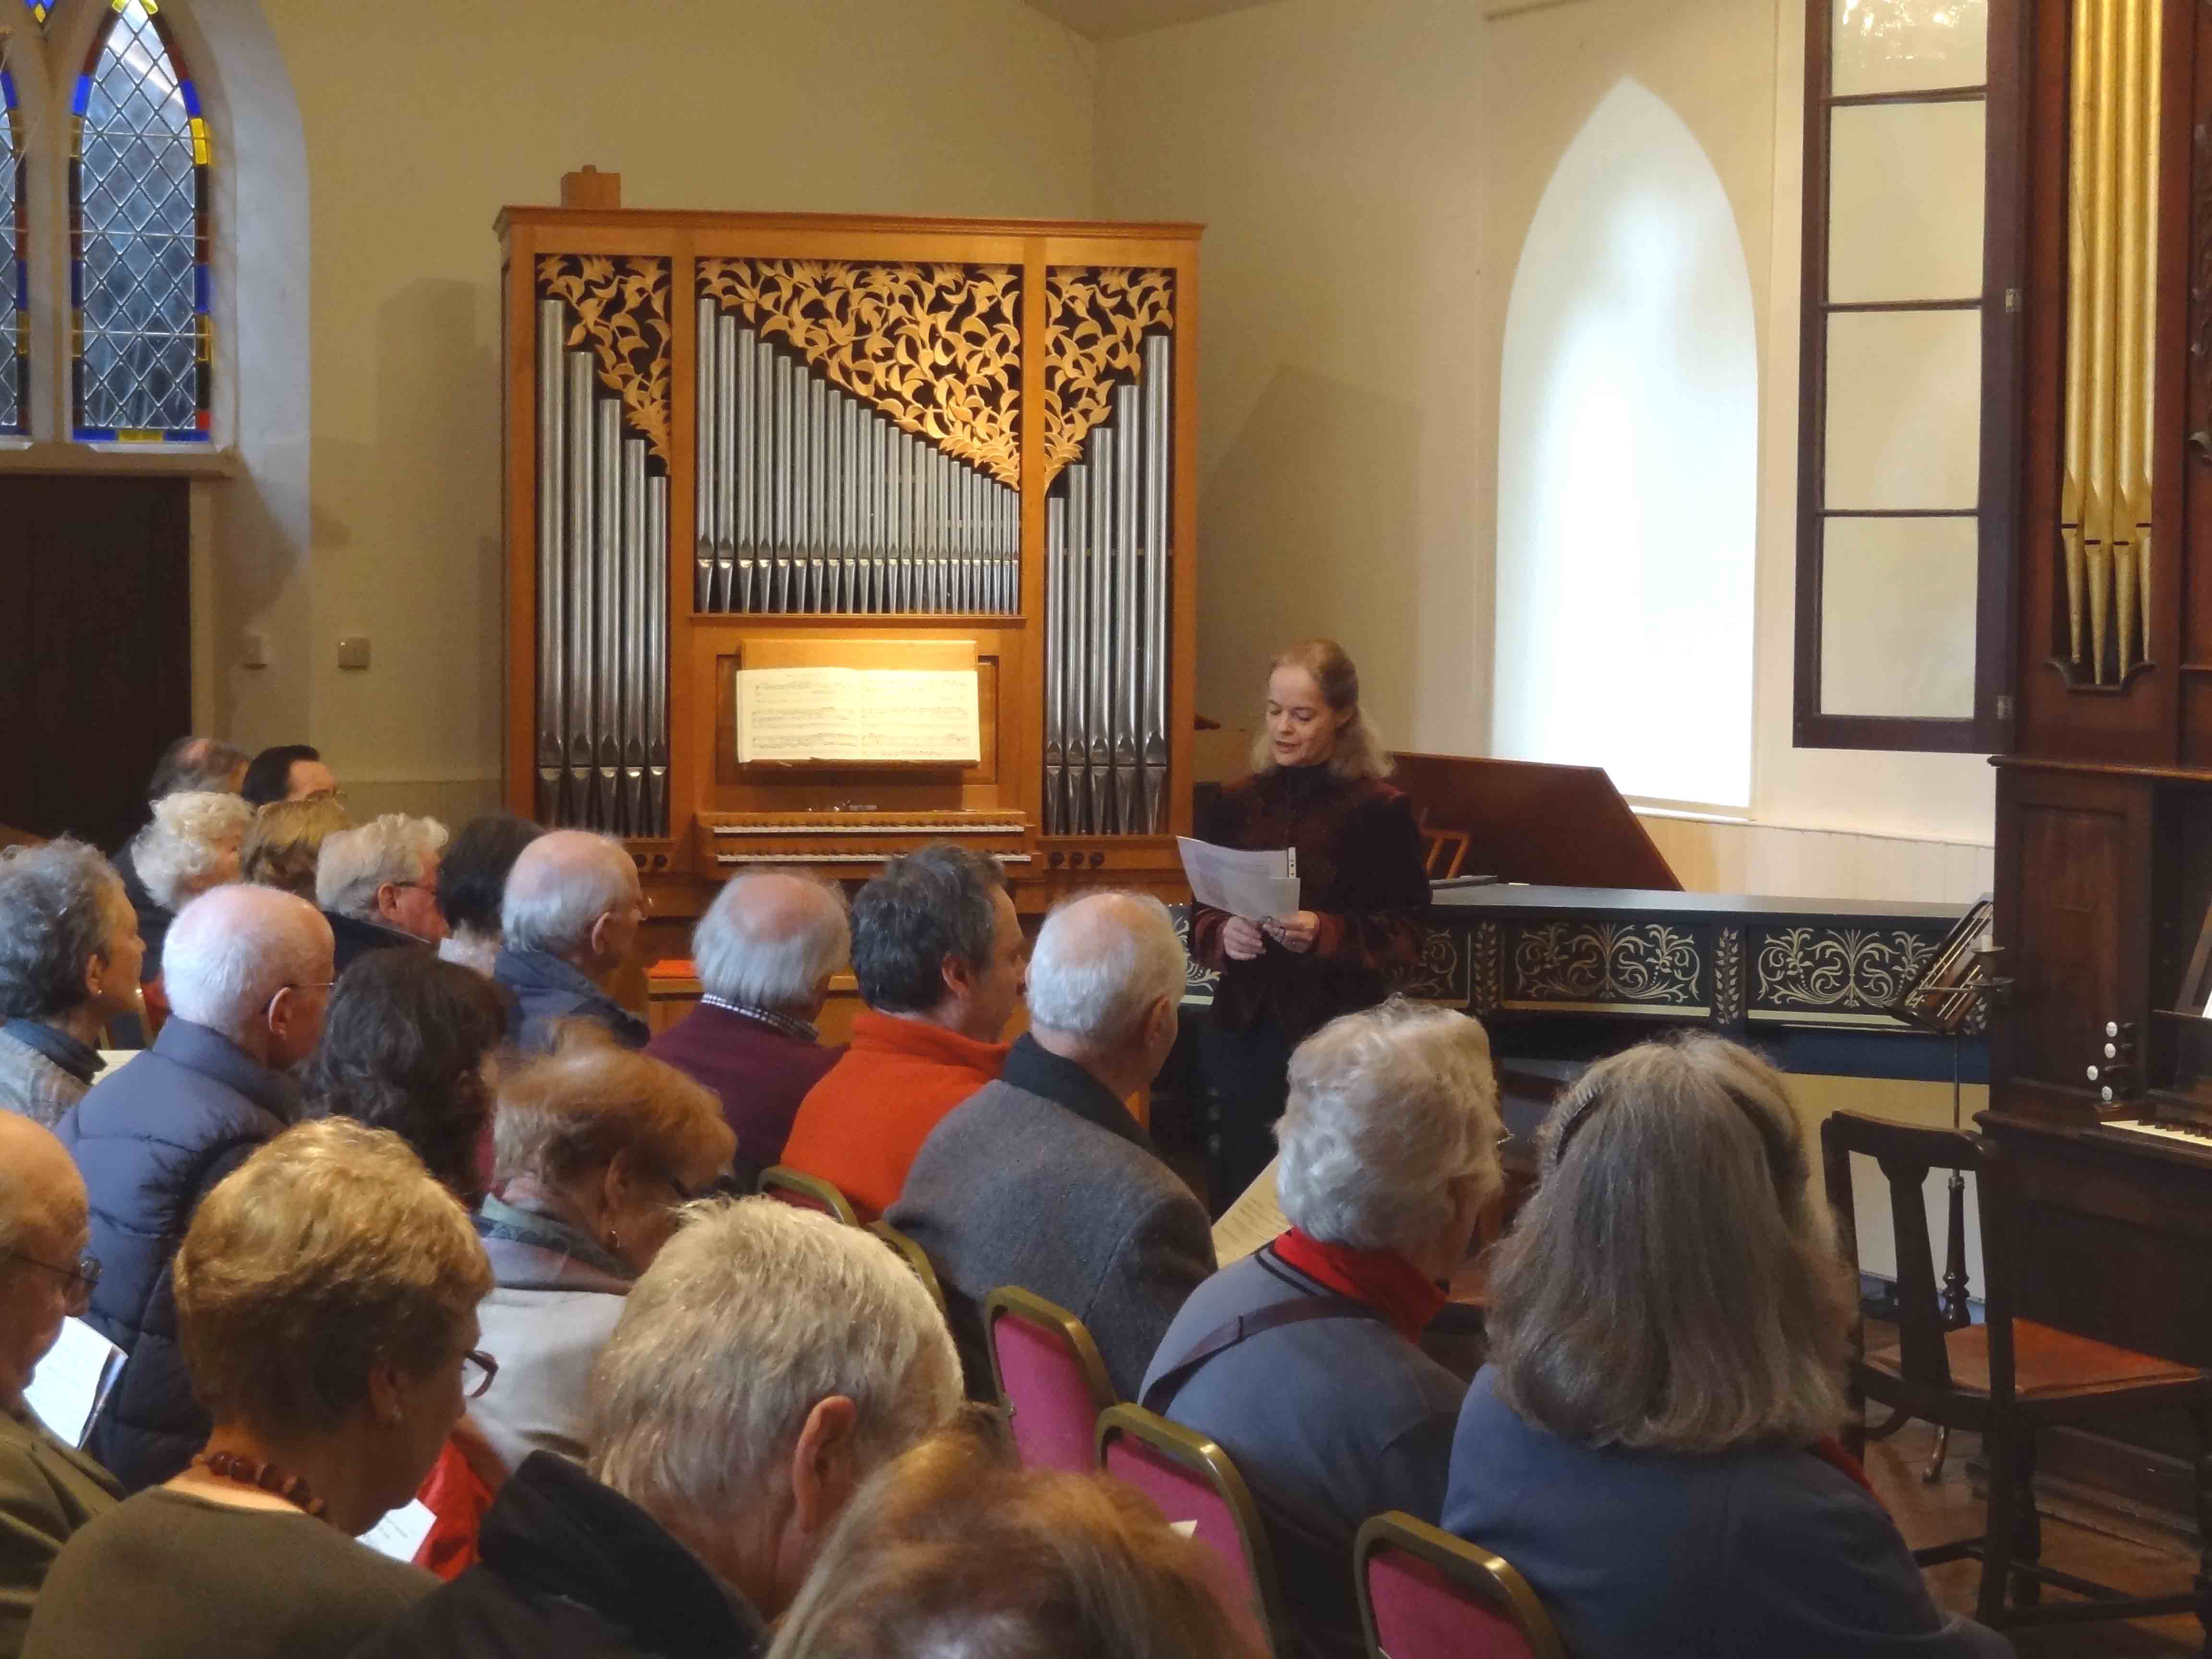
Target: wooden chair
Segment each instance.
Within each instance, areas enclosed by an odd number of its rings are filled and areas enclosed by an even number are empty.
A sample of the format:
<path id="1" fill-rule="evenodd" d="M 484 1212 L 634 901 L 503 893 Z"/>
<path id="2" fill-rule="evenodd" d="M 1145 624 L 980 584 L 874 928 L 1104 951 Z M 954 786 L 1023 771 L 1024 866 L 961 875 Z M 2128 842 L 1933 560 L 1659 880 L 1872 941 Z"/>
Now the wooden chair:
<path id="1" fill-rule="evenodd" d="M 1448 879 L 1460 875 L 1472 845 L 1469 834 L 1430 825 L 1426 807 L 1422 809 L 1417 822 L 1424 848 L 1425 875 L 1429 880 Z"/>
<path id="2" fill-rule="evenodd" d="M 830 1215 L 846 1225 L 860 1225 L 857 1213 L 845 1195 L 832 1182 L 788 1166 L 777 1164 L 763 1170 L 758 1182 L 757 1193 L 797 1207 L 815 1210 Z"/>
<path id="3" fill-rule="evenodd" d="M 1547 1613 L 1522 1575 L 1503 1559 L 1401 1510 L 1373 1516 L 1363 1525 L 1354 1542 L 1354 1566 L 1366 1644 L 1370 1659 L 1565 1659 L 1565 1650 Z"/>
<path id="4" fill-rule="evenodd" d="M 1875 1158 L 1890 1189 L 1898 1273 L 1899 1341 L 1868 1352 L 1863 1328 L 1855 1326 L 1850 1379 L 1854 1414 L 1845 1440 L 1855 1455 L 1864 1446 L 1863 1402 L 1870 1399 L 1939 1426 L 1979 1431 L 1990 1481 L 1985 1534 L 1915 1552 L 1923 1565 L 1972 1557 L 1983 1564 L 1977 1618 L 1994 1628 L 2195 1613 L 2212 1636 L 2212 1373 L 2014 1316 L 2012 1280 L 2019 1237 L 2018 1205 L 2005 1159 L 1994 1144 L 1971 1133 L 1910 1127 L 1839 1111 L 1822 1125 L 1824 1176 L 1846 1259 L 1855 1274 L 1858 1259 L 1850 1159 L 1854 1153 Z M 2047 1428 L 2154 1410 L 2185 1410 L 2196 1427 L 2195 1502 L 2203 1551 L 2192 1590 L 2138 1599 L 2042 1565 L 2040 1527 L 2034 1500 L 2035 1435 Z M 1947 1331 L 1941 1310 L 1923 1193 L 1929 1172 L 1957 1169 L 1975 1176 L 1980 1210 L 1987 1323 Z M 2085 1601 L 2042 1606 L 2041 1587 L 2047 1583 L 2086 1598 Z"/>
<path id="5" fill-rule="evenodd" d="M 1118 1403 L 1101 1413 L 1095 1429 L 1098 1469 L 1146 1493 L 1176 1528 L 1215 1551 L 1244 1601 L 1238 1613 L 1249 1609 L 1255 1622 L 1254 1631 L 1273 1652 L 1292 1652 L 1266 1525 L 1251 1492 L 1225 1451 L 1214 1441 L 1135 1405 Z"/>
<path id="6" fill-rule="evenodd" d="M 941 1285 L 927 1254 L 915 1240 L 881 1219 L 867 1224 L 866 1230 L 879 1238 L 895 1252 L 923 1284 L 942 1315 L 946 1311 L 946 1302 Z"/>
<path id="7" fill-rule="evenodd" d="M 982 1319 L 994 1386 L 1023 1462 L 1033 1467 L 1087 1474 L 1095 1468 L 1094 1431 L 1098 1415 L 1119 1400 L 1096 1343 L 1079 1317 L 1020 1286 L 994 1289 L 985 1299 Z"/>

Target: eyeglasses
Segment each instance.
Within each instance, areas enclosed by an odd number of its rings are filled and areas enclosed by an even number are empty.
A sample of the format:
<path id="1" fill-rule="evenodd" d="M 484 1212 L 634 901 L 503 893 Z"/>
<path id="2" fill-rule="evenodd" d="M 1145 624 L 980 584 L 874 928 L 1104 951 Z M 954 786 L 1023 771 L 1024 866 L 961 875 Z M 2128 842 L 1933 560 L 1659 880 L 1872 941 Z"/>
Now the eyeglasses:
<path id="1" fill-rule="evenodd" d="M 474 1400 L 483 1397 L 493 1382 L 498 1370 L 498 1361 L 489 1352 L 478 1350 L 467 1352 L 463 1358 L 462 1374 L 465 1399 Z"/>
<path id="2" fill-rule="evenodd" d="M 71 1281 L 70 1298 L 73 1311 L 81 1311 L 88 1305 L 92 1293 L 101 1276 L 102 1267 L 99 1260 L 88 1255 L 79 1257 L 73 1267 L 57 1266 L 15 1250 L 3 1252 L 9 1258 Z"/>

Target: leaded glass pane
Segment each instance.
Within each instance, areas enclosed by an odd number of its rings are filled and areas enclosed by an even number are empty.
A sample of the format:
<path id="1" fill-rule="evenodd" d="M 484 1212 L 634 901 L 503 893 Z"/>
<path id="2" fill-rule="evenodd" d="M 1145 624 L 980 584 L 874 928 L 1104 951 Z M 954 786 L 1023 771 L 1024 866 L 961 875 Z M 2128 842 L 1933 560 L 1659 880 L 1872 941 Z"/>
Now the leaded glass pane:
<path id="1" fill-rule="evenodd" d="M 141 0 L 122 0 L 82 88 L 78 210 L 82 253 L 77 277 L 82 318 L 79 426 L 88 428 L 190 432 L 199 425 L 201 384 L 198 368 L 201 304 L 197 245 L 198 191 L 192 106 L 178 67 Z"/>
<path id="2" fill-rule="evenodd" d="M 12 88 L 6 71 L 0 70 L 0 433 L 20 434 L 23 417 L 19 331 L 21 321 L 18 307 L 22 254 L 18 219 L 19 157 L 15 139 Z"/>

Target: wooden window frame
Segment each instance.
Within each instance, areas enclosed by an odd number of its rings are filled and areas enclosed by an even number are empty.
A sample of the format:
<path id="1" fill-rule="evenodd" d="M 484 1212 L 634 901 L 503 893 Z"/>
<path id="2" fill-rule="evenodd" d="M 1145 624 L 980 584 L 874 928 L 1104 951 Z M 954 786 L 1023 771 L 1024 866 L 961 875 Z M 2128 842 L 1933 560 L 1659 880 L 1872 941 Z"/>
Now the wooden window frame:
<path id="1" fill-rule="evenodd" d="M 2009 748 L 2014 721 L 2014 548 L 2017 541 L 2024 418 L 2026 169 L 2021 142 L 2032 0 L 1989 0 L 1987 80 L 1980 87 L 1836 96 L 1832 90 L 1833 0 L 1807 0 L 1797 522 L 1792 740 L 1796 747 L 1991 753 Z M 1827 319 L 1834 313 L 1933 310 L 1977 308 L 1982 318 L 1978 502 L 1974 509 L 1851 512 L 1849 517 L 1978 517 L 1973 712 L 1970 718 L 1921 718 L 1826 714 L 1820 705 L 1825 523 L 1831 515 L 1825 497 Z M 1854 106 L 1982 100 L 1985 112 L 1985 183 L 1983 293 L 1978 301 L 1828 303 L 1831 112 Z"/>

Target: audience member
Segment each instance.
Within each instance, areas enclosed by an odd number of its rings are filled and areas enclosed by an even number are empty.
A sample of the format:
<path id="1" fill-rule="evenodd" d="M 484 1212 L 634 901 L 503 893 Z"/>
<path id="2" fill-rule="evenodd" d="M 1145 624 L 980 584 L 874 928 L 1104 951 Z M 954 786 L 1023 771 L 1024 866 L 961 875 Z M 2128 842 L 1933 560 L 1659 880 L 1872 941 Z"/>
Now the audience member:
<path id="1" fill-rule="evenodd" d="M 647 1050 L 714 1091 L 738 1144 L 733 1173 L 746 1191 L 762 1170 L 780 1161 L 799 1102 L 844 1052 L 842 1047 L 823 1047 L 814 1024 L 826 1002 L 830 977 L 848 962 L 851 938 L 843 898 L 833 885 L 795 874 L 760 872 L 738 876 L 725 886 L 694 929 L 691 950 L 703 997 L 682 1020 L 653 1039 Z"/>
<path id="2" fill-rule="evenodd" d="M 323 843 L 334 833 L 352 828 L 352 820 L 343 804 L 333 795 L 319 794 L 296 800 L 276 801 L 258 808 L 242 843 L 240 857 L 241 879 L 275 887 L 315 902 L 317 896 L 317 868 Z"/>
<path id="3" fill-rule="evenodd" d="M 503 945 L 495 961 L 495 977 L 515 998 L 509 1033 L 519 1048 L 540 1053 L 551 1048 L 557 1022 L 582 1018 L 601 1024 L 626 1048 L 642 1048 L 650 1036 L 646 1024 L 608 997 L 599 982 L 627 960 L 643 919 L 643 895 L 635 866 L 617 842 L 589 832 L 554 830 L 532 841 L 515 859 L 501 908 Z"/>
<path id="4" fill-rule="evenodd" d="M 1744 1049 L 1710 1036 L 1637 1048 L 1597 1065 L 1553 1108 L 1541 1136 L 1543 1183 L 1496 1255 L 1488 1318 L 1492 1356 L 1469 1390 L 1454 1445 L 1443 1524 L 1513 1562 L 1545 1603 L 1577 1659 L 1690 1659 L 1714 1654 L 1997 1656 L 2011 1651 L 2002 1636 L 1938 1612 L 1904 1540 L 1832 1436 L 1845 1415 L 1842 1365 L 1856 1293 L 1834 1252 L 1829 1214 L 1808 1189 L 1808 1164 L 1799 1127 L 1776 1072 Z"/>
<path id="5" fill-rule="evenodd" d="M 204 792 L 170 794 L 154 805 L 152 819 L 133 841 L 129 851 L 151 905 L 138 911 L 139 933 L 146 945 L 141 978 L 149 982 L 161 975 L 163 943 L 178 911 L 200 893 L 239 878 L 241 842 L 253 816 L 252 809 L 234 794 Z"/>
<path id="6" fill-rule="evenodd" d="M 674 1230 L 676 1208 L 710 1190 L 726 1170 L 734 1143 L 708 1091 L 670 1067 L 612 1043 L 602 1029 L 580 1021 L 566 1028 L 554 1053 L 524 1062 L 501 1079 L 496 1116 L 494 1193 L 483 1199 L 477 1223 L 498 1285 L 481 1310 L 485 1343 L 502 1361 L 500 1385 L 477 1408 L 477 1423 L 510 1470 L 533 1449 L 550 1450 L 582 1462 L 588 1447 L 590 1370 L 618 1319 L 632 1281 L 649 1267 Z"/>
<path id="7" fill-rule="evenodd" d="M 481 1564 L 410 1611 L 359 1659 L 734 1659 L 764 1646 L 763 1626 L 790 1604 L 838 1515 L 870 1474 L 950 1419 L 961 1397 L 957 1358 L 931 1298 L 896 1257 L 865 1233 L 769 1200 L 757 1199 L 696 1206 L 633 1291 L 593 1376 L 597 1431 L 589 1474 L 549 1453 L 532 1454 L 503 1488 L 483 1528 Z"/>
<path id="8" fill-rule="evenodd" d="M 149 781 L 146 799 L 149 807 L 171 794 L 199 792 L 239 793 L 248 760 L 245 751 L 230 744 L 207 737 L 186 736 L 173 740 L 162 752 Z M 143 912 L 153 904 L 137 875 L 128 843 L 117 850 L 113 862 L 134 909 Z"/>
<path id="9" fill-rule="evenodd" d="M 527 819 L 503 813 L 481 816 L 465 824 L 445 848 L 439 873 L 438 903 L 448 930 L 437 946 L 441 957 L 491 977 L 501 942 L 501 911 L 506 885 L 513 866 L 524 848 L 546 832 L 542 827 Z"/>
<path id="10" fill-rule="evenodd" d="M 319 1042 L 303 1077 L 310 1115 L 346 1117 L 399 1134 L 441 1182 L 471 1207 L 486 1189 L 486 1143 L 491 1118 L 490 1056 L 505 1038 L 506 1001 L 483 977 L 437 959 L 427 951 L 374 951 L 342 976 L 331 994 Z"/>
<path id="11" fill-rule="evenodd" d="M 269 747 L 252 757 L 237 790 L 255 808 L 277 800 L 298 800 L 319 794 L 336 794 L 337 788 L 337 780 L 315 748 L 306 744 L 289 744 Z"/>
<path id="12" fill-rule="evenodd" d="M 333 928 L 337 967 L 341 974 L 363 955 L 385 949 L 434 944 L 444 936 L 445 923 L 438 908 L 439 863 L 448 833 L 437 819 L 385 813 L 361 826 L 331 833 L 322 847 L 316 873 L 316 901 Z"/>
<path id="13" fill-rule="evenodd" d="M 33 1614 L 25 1654 L 46 1659 L 287 1659 L 348 1653 L 436 1585 L 434 1577 L 354 1541 L 390 1510 L 408 1503 L 492 1366 L 477 1349 L 476 1306 L 490 1277 L 465 1213 L 395 1135 L 338 1119 L 295 1127 L 256 1152 L 211 1191 L 193 1218 L 176 1260 L 175 1298 L 185 1363 L 213 1421 L 204 1448 L 175 1479 L 134 1497 L 76 1534 L 55 1563 Z"/>
<path id="14" fill-rule="evenodd" d="M 1199 1200 L 1165 1164 L 1123 1102 L 1152 1081 L 1176 1043 L 1185 957 L 1167 910 L 1156 898 L 1108 892 L 1071 901 L 1054 911 L 1039 934 L 1027 977 L 1031 1030 L 1012 1046 L 1001 1077 L 959 1105 L 927 1133 L 888 1219 L 924 1247 L 938 1271 L 973 1394 L 988 1396 L 992 1376 L 981 1326 L 981 1303 L 997 1286 L 1018 1284 L 1076 1313 L 1093 1335 L 1120 1395 L 1132 1399 L 1150 1358 L 1187 1297 L 1216 1267 L 1207 1216 Z"/>
<path id="15" fill-rule="evenodd" d="M 856 896 L 851 917 L 853 968 L 865 1007 L 856 1018 L 851 1046 L 803 1100 L 784 1149 L 783 1162 L 836 1184 L 866 1220 L 878 1216 L 896 1200 L 922 1141 L 950 1110 L 1000 1075 L 1008 1049 L 999 1040 L 1022 996 L 1024 942 L 1016 913 L 996 863 L 981 854 L 941 842 L 890 862 Z"/>
<path id="16" fill-rule="evenodd" d="M 88 1322 L 131 1356 L 95 1425 L 88 1449 L 132 1491 L 167 1479 L 184 1466 L 207 1431 L 178 1354 L 170 1262 L 197 1204 L 213 1185 L 298 1116 L 299 1092 L 286 1071 L 315 1048 L 333 975 L 331 931 L 311 905 L 273 889 L 234 884 L 220 887 L 188 904 L 173 928 L 167 976 L 173 1015 L 148 1051 L 95 1085 L 62 1118 L 58 1132 L 83 1173 L 90 1194 L 94 1250 L 106 1268 L 91 1299 Z"/>
<path id="17" fill-rule="evenodd" d="M 89 1089 L 103 1064 L 98 1049 L 109 1021 L 138 1012 L 142 945 L 135 915 L 118 875 L 96 850 L 65 837 L 39 847 L 0 851 L 0 1107 L 51 1126 Z"/>
<path id="18" fill-rule="evenodd" d="M 970 1431 L 955 1428 L 925 1442 L 875 1474 L 848 1506 L 777 1635 L 769 1659 L 1261 1659 L 1250 1622 L 1231 1613 L 1237 1591 L 1207 1546 L 1176 1534 L 1151 1502 L 1134 1489 L 1103 1477 L 1024 1468 Z"/>
<path id="19" fill-rule="evenodd" d="M 40 1361 L 56 1341 L 66 1316 L 81 1311 L 98 1267 L 85 1256 L 88 1237 L 85 1184 L 51 1132 L 23 1117 L 0 1111 L 0 1659 L 16 1659 L 34 1601 L 56 1554 L 74 1533 L 113 1506 L 122 1491 L 104 1469 L 50 1433 L 28 1409 L 25 1395 Z"/>
<path id="20" fill-rule="evenodd" d="M 1287 1108 L 1275 1127 L 1281 1148 L 1277 1190 L 1291 1229 L 1267 1247 L 1224 1269 L 1189 1297 L 1152 1359 L 1139 1397 L 1145 1405 L 1214 1439 L 1229 1452 L 1270 1520 L 1283 1586 L 1307 1650 L 1356 1656 L 1365 1651 L 1358 1610 L 1343 1572 L 1358 1527 L 1371 1515 L 1399 1509 L 1435 1524 L 1442 1511 L 1452 1438 L 1467 1385 L 1416 1346 L 1446 1298 L 1440 1286 L 1466 1259 L 1481 1209 L 1500 1187 L 1495 1081 L 1487 1037 L 1479 1023 L 1456 1012 L 1396 1001 L 1337 1018 L 1299 1045 L 1290 1063 Z"/>

